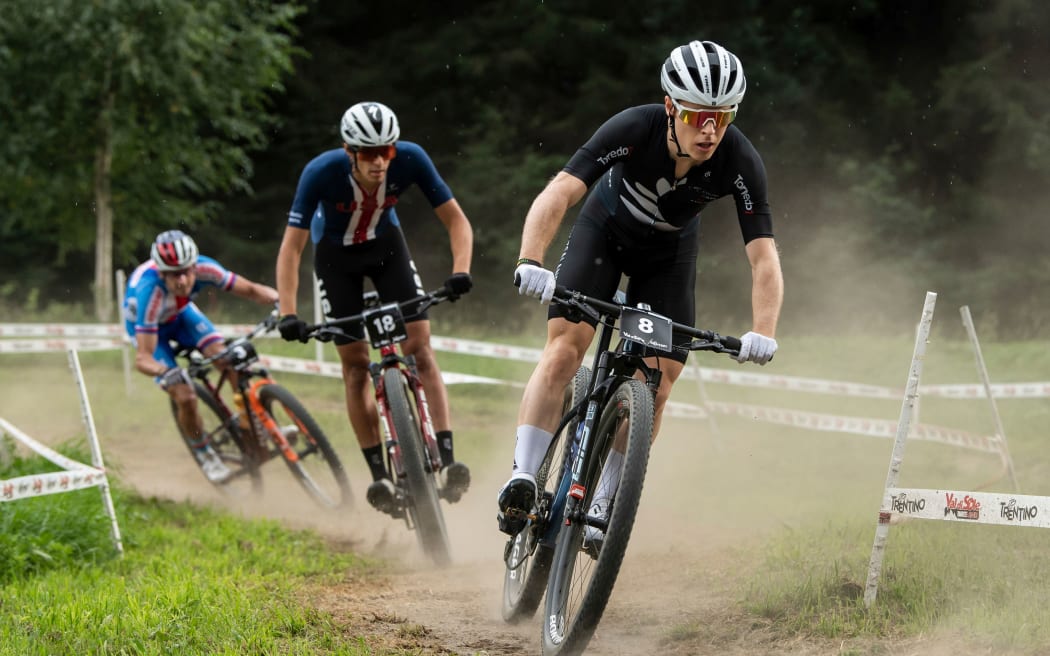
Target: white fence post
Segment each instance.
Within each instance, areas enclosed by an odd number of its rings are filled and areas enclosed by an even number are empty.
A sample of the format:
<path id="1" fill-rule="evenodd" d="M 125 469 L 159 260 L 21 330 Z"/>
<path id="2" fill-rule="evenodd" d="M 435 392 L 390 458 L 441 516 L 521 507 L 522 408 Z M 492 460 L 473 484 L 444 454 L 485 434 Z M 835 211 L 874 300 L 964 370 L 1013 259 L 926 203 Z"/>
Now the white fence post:
<path id="1" fill-rule="evenodd" d="M 969 336 L 974 353 L 977 368 L 984 388 L 985 394 L 990 404 L 997 436 L 1001 442 L 1002 450 L 1001 456 L 1004 467 L 1008 473 L 1015 492 L 1020 491 L 1014 468 L 1013 462 L 1007 444 L 1005 432 L 993 393 L 988 373 L 968 306 L 961 306 L 960 310 L 961 318 Z"/>
<path id="2" fill-rule="evenodd" d="M 92 462 L 95 468 L 101 471 L 105 471 L 101 450 L 98 439 L 78 357 L 76 350 L 71 349 L 67 351 L 71 369 L 78 388 L 81 404 L 83 418 L 92 455 Z M 111 537 L 118 554 L 123 555 L 122 540 L 108 483 L 108 477 L 104 477 L 99 486 L 105 510 L 110 519 L 110 527 Z"/>
<path id="3" fill-rule="evenodd" d="M 888 508 L 890 503 L 889 489 L 896 487 L 904 451 L 909 431 L 912 411 L 918 396 L 918 390 L 937 294 L 932 292 L 927 292 L 921 319 L 918 328 L 912 361 L 907 381 L 895 440 L 889 465 L 881 508 Z M 865 606 L 870 607 L 875 600 L 889 528 L 890 513 L 880 510 L 870 561 L 864 597 Z"/>

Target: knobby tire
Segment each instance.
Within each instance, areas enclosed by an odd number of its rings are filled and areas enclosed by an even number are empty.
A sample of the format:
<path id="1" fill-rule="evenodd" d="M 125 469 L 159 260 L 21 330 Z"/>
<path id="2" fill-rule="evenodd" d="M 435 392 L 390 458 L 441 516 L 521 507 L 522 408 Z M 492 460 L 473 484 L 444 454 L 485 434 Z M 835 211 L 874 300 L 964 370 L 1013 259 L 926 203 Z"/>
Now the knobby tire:
<path id="1" fill-rule="evenodd" d="M 231 475 L 225 482 L 211 484 L 224 493 L 237 495 L 250 492 L 257 493 L 262 490 L 262 480 L 258 463 L 248 453 L 243 442 L 246 438 L 207 388 L 199 382 L 193 380 L 194 390 L 199 400 L 198 411 L 201 417 L 204 430 L 212 447 L 231 471 Z M 170 405 L 177 429 L 195 464 L 199 467 L 191 437 L 184 434 L 178 422 L 178 412 L 175 402 L 171 400 Z M 246 491 L 244 482 L 249 482 Z"/>
<path id="2" fill-rule="evenodd" d="M 352 503 L 351 488 L 345 469 L 324 432 L 298 399 L 288 390 L 277 384 L 267 384 L 259 387 L 258 394 L 262 406 L 279 427 L 294 424 L 298 430 L 298 434 L 291 445 L 297 457 L 291 458 L 282 451 L 278 451 L 293 475 L 307 493 L 322 507 L 330 509 L 347 507 Z"/>
<path id="3" fill-rule="evenodd" d="M 542 652 L 544 656 L 563 656 L 581 654 L 590 640 L 606 606 L 622 563 L 640 501 L 649 454 L 654 414 L 652 393 L 640 380 L 629 379 L 621 383 L 603 409 L 596 425 L 590 458 L 596 458 L 588 469 L 584 510 L 589 509 L 606 459 L 614 441 L 617 427 L 623 420 L 627 421 L 627 436 L 619 486 L 613 499 L 604 542 L 596 562 L 582 548 L 585 524 L 579 520 L 560 528 L 555 548 L 548 584 L 542 633 Z"/>
<path id="4" fill-rule="evenodd" d="M 439 501 L 434 472 L 429 468 L 430 459 L 427 453 L 419 418 L 415 410 L 414 395 L 410 392 L 406 375 L 399 368 L 388 368 L 383 373 L 383 382 L 388 407 L 401 453 L 401 458 L 406 480 L 406 500 L 408 513 L 413 521 L 420 545 L 436 565 L 445 566 L 451 563 L 451 552 L 445 523 Z"/>
<path id="5" fill-rule="evenodd" d="M 511 543 L 505 549 L 505 573 L 503 591 L 502 616 L 505 621 L 515 623 L 532 617 L 539 605 L 547 585 L 547 579 L 554 550 L 552 546 L 540 543 L 538 529 L 529 522 L 524 529 L 510 539 Z M 555 439 L 536 475 L 537 490 L 551 498 L 556 494 L 567 451 L 566 446 L 575 434 L 578 422 L 574 418 Z M 566 386 L 561 414 L 563 416 L 587 395 L 592 373 L 586 366 L 580 366 L 570 384 Z M 560 521 L 559 517 L 550 521 Z"/>

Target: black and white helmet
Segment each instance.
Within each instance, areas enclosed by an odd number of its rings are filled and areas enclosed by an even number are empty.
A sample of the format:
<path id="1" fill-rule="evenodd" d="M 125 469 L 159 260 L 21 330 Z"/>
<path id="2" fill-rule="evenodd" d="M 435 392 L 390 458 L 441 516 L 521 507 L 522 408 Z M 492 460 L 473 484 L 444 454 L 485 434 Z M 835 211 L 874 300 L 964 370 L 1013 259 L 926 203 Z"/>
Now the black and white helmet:
<path id="1" fill-rule="evenodd" d="M 344 142 L 354 148 L 391 145 L 397 141 L 400 135 L 400 131 L 397 118 L 393 111 L 385 105 L 377 102 L 361 102 L 350 107 L 343 115 L 340 126 L 340 132 Z"/>
<path id="2" fill-rule="evenodd" d="M 746 91 L 746 81 L 740 60 L 733 54 L 721 46 L 711 41 L 693 41 L 688 44 L 675 48 L 665 62 L 661 74 L 661 85 L 666 94 L 676 101 L 685 101 L 705 106 L 722 107 L 739 105 Z"/>
<path id="3" fill-rule="evenodd" d="M 160 271 L 176 271 L 188 268 L 197 263 L 199 252 L 194 240 L 180 230 L 170 230 L 161 233 L 157 236 L 151 248 L 151 258 Z"/>

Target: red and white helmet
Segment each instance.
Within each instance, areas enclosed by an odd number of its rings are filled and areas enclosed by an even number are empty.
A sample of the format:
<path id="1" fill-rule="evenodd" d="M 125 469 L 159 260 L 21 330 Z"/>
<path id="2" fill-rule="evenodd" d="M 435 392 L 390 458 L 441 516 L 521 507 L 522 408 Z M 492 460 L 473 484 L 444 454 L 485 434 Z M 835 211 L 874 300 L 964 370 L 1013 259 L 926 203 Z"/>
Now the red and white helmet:
<path id="1" fill-rule="evenodd" d="M 157 236 L 151 248 L 151 258 L 160 271 L 175 271 L 185 269 L 196 264 L 198 259 L 199 251 L 193 239 L 181 231 L 177 230 L 170 230 L 161 233 Z"/>
<path id="2" fill-rule="evenodd" d="M 664 63 L 661 73 L 661 85 L 666 94 L 676 101 L 685 101 L 708 107 L 723 107 L 739 105 L 746 91 L 746 81 L 740 60 L 725 48 L 711 41 L 693 41 L 688 44 L 675 48 Z"/>

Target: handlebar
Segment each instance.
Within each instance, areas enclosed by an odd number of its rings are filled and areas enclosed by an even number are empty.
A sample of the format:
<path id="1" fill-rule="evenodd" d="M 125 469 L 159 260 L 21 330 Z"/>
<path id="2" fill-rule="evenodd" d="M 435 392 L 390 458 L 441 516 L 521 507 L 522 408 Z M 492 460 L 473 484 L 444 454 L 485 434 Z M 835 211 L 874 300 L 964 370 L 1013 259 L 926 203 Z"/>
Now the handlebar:
<path id="1" fill-rule="evenodd" d="M 225 339 L 225 348 L 215 355 L 208 357 L 199 357 L 192 346 L 180 349 L 175 353 L 176 357 L 181 356 L 190 356 L 191 360 L 188 370 L 192 377 L 206 370 L 217 361 L 228 359 L 236 366 L 252 362 L 257 357 L 253 346 L 249 346 L 249 342 L 262 333 L 271 331 L 276 328 L 279 318 L 279 312 L 276 306 L 245 335 Z"/>
<path id="2" fill-rule="evenodd" d="M 355 340 L 359 339 L 343 330 L 344 328 L 355 327 L 364 325 L 366 316 L 371 308 L 367 308 L 362 312 L 354 315 L 323 321 L 317 324 L 308 324 L 306 328 L 307 338 L 311 338 L 326 342 L 338 336 Z M 461 296 L 443 286 L 417 297 L 396 304 L 399 310 L 405 318 L 410 318 L 420 315 L 432 306 L 447 300 L 454 301 Z"/>
<path id="3" fill-rule="evenodd" d="M 673 334 L 692 338 L 688 344 L 674 344 L 675 350 L 694 351 L 704 350 L 738 356 L 741 345 L 739 338 L 731 336 L 724 336 L 712 331 L 697 328 L 684 324 L 671 322 Z M 624 303 L 611 302 L 582 294 L 559 285 L 555 290 L 552 301 L 578 310 L 600 322 L 602 316 L 619 317 L 623 309 L 632 307 Z"/>

